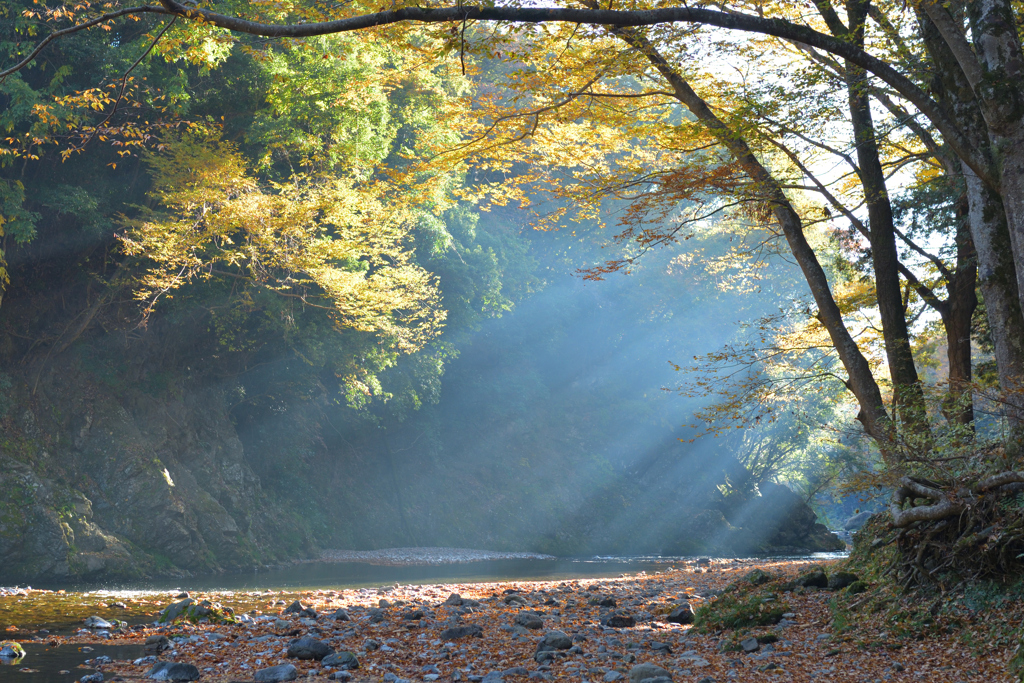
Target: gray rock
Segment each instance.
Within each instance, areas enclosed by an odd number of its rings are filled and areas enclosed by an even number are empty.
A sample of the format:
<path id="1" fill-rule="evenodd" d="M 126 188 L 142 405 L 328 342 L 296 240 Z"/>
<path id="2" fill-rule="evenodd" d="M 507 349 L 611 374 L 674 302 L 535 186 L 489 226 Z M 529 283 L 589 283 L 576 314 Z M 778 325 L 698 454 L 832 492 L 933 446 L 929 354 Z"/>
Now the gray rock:
<path id="1" fill-rule="evenodd" d="M 744 577 L 747 582 L 753 585 L 758 586 L 771 582 L 775 577 L 771 574 L 759 568 L 756 568 L 750 572 Z"/>
<path id="2" fill-rule="evenodd" d="M 199 679 L 200 675 L 198 668 L 191 664 L 176 662 L 157 662 L 151 670 L 146 674 L 148 678 L 155 680 L 172 681 L 194 681 Z"/>
<path id="3" fill-rule="evenodd" d="M 624 678 L 623 674 L 617 671 L 612 670 L 605 673 L 602 679 L 603 683 L 613 683 L 620 680 Z"/>
<path id="4" fill-rule="evenodd" d="M 89 616 L 84 621 L 85 628 L 96 629 L 109 629 L 114 628 L 114 625 L 99 616 Z"/>
<path id="5" fill-rule="evenodd" d="M 12 645 L 6 644 L 0 647 L 0 658 L 7 659 L 7 660 L 20 658 L 25 654 L 23 650 L 17 649 L 21 647 L 15 643 Z"/>
<path id="6" fill-rule="evenodd" d="M 295 680 L 298 676 L 298 671 L 294 665 L 288 664 L 284 664 L 259 670 L 255 673 L 254 680 L 258 683 L 276 683 Z"/>
<path id="7" fill-rule="evenodd" d="M 370 638 L 372 639 L 367 639 L 364 643 L 364 648 L 368 651 L 377 651 L 380 647 L 380 643 L 374 639 Z"/>
<path id="8" fill-rule="evenodd" d="M 760 649 L 760 644 L 756 638 L 752 637 L 749 637 L 744 639 L 740 642 L 740 646 L 744 652 L 750 653 L 756 651 Z"/>
<path id="9" fill-rule="evenodd" d="M 147 637 L 144 646 L 144 651 L 149 652 L 160 653 L 172 648 L 168 639 L 165 635 L 154 634 Z"/>
<path id="10" fill-rule="evenodd" d="M 79 680 L 80 683 L 100 683 L 104 680 L 104 676 L 101 672 L 97 672 L 86 676 L 82 676 Z"/>
<path id="11" fill-rule="evenodd" d="M 515 618 L 515 623 L 525 628 L 535 630 L 543 627 L 543 621 L 537 614 L 525 611 L 520 611 Z"/>
<path id="12" fill-rule="evenodd" d="M 517 666 L 505 670 L 501 672 L 501 676 L 528 676 L 530 672 L 526 668 L 521 666 Z"/>
<path id="13" fill-rule="evenodd" d="M 466 637 L 482 637 L 483 631 L 481 627 L 475 624 L 470 624 L 466 625 L 452 627 L 444 630 L 439 634 L 440 640 L 453 640 Z"/>
<path id="14" fill-rule="evenodd" d="M 655 677 L 643 679 L 638 683 L 672 683 L 672 679 L 668 677 L 662 676 L 658 676 Z"/>
<path id="15" fill-rule="evenodd" d="M 163 623 L 168 623 L 172 622 L 183 614 L 192 605 L 196 602 L 190 598 L 185 598 L 185 599 L 167 606 L 159 614 L 159 621 Z"/>
<path id="16" fill-rule="evenodd" d="M 557 630 L 553 630 L 547 632 L 543 638 L 538 644 L 537 651 L 569 650 L 572 646 L 572 639 L 566 633 Z"/>
<path id="17" fill-rule="evenodd" d="M 319 661 L 334 653 L 333 648 L 323 642 L 307 636 L 298 639 L 289 644 L 287 651 L 287 657 L 303 660 L 315 660 Z"/>
<path id="18" fill-rule="evenodd" d="M 710 666 L 710 662 L 702 657 L 695 655 L 692 655 L 681 658 L 681 661 L 685 661 L 688 666 L 703 667 Z"/>
<path id="19" fill-rule="evenodd" d="M 339 680 L 346 681 L 352 679 L 352 674 L 347 671 L 336 671 L 328 676 L 328 680 Z"/>
<path id="20" fill-rule="evenodd" d="M 463 600 L 461 596 L 457 593 L 453 593 L 442 603 L 449 606 L 460 606 L 463 604 Z"/>
<path id="21" fill-rule="evenodd" d="M 840 590 L 849 586 L 859 581 L 859 577 L 855 574 L 849 572 L 841 571 L 833 574 L 828 581 L 828 588 L 832 590 Z"/>
<path id="22" fill-rule="evenodd" d="M 322 659 L 322 665 L 338 668 L 345 670 L 353 670 L 359 668 L 359 661 L 355 654 L 347 651 L 332 654 Z"/>
<path id="23" fill-rule="evenodd" d="M 629 674 L 630 683 L 640 683 L 645 680 L 655 678 L 666 678 L 671 680 L 671 673 L 665 669 L 652 663 L 642 663 L 631 668 Z"/>
<path id="24" fill-rule="evenodd" d="M 282 614 L 298 614 L 303 613 L 307 609 L 300 601 L 296 600 L 290 605 L 282 611 Z"/>
<path id="25" fill-rule="evenodd" d="M 871 517 L 875 513 L 867 512 L 861 512 L 849 518 L 843 526 L 844 530 L 852 532 L 861 529 Z"/>
<path id="26" fill-rule="evenodd" d="M 620 611 L 615 611 L 601 620 L 602 625 L 612 628 L 631 628 L 636 625 L 636 621 L 634 617 Z"/>
<path id="27" fill-rule="evenodd" d="M 666 621 L 670 623 L 683 624 L 692 624 L 694 619 L 694 611 L 690 603 L 686 602 L 687 603 L 682 603 L 667 616 Z"/>
<path id="28" fill-rule="evenodd" d="M 343 608 L 340 608 L 332 614 L 332 618 L 336 621 L 350 621 L 350 617 L 347 611 Z"/>
<path id="29" fill-rule="evenodd" d="M 410 620 L 414 621 L 423 619 L 425 615 L 424 611 L 419 609 L 418 609 L 405 612 L 401 614 L 401 618 L 405 620 Z"/>
<path id="30" fill-rule="evenodd" d="M 802 575 L 796 579 L 796 584 L 805 587 L 828 588 L 828 578 L 824 571 L 820 569 L 816 569 Z"/>
<path id="31" fill-rule="evenodd" d="M 384 619 L 384 613 L 383 609 L 374 608 L 369 610 L 368 609 L 369 618 L 369 622 L 372 624 L 381 623 Z"/>
<path id="32" fill-rule="evenodd" d="M 492 671 L 486 674 L 482 679 L 482 683 L 502 683 L 503 679 L 502 672 Z"/>

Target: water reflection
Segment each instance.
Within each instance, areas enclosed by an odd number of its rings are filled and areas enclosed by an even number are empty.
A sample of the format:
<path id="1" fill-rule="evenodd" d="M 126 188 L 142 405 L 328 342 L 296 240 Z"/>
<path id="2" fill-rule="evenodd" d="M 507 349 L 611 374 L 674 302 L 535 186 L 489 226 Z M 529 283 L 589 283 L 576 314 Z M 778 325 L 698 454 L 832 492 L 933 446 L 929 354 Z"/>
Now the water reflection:
<path id="1" fill-rule="evenodd" d="M 144 656 L 143 645 L 112 645 L 94 644 L 89 646 L 75 645 L 50 646 L 44 643 L 22 643 L 27 655 L 17 660 L 6 660 L 0 657 L 0 664 L 13 664 L 9 666 L 0 666 L 0 683 L 60 683 L 74 681 L 96 670 L 83 663 L 89 659 L 105 655 L 114 660 L 132 660 Z"/>

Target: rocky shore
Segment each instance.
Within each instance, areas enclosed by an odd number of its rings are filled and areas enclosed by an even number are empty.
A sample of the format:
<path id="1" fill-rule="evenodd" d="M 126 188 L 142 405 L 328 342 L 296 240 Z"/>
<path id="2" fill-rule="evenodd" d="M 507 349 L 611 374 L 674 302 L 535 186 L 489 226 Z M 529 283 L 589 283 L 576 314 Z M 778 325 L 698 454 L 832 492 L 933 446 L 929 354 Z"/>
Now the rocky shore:
<path id="1" fill-rule="evenodd" d="M 300 678 L 396 683 L 525 683 L 532 680 L 590 683 L 721 683 L 751 681 L 828 681 L 832 683 L 876 681 L 995 682 L 1015 680 L 1006 672 L 1009 644 L 978 658 L 951 633 L 901 641 L 884 631 L 885 625 L 864 623 L 856 636 L 844 635 L 834 625 L 828 601 L 837 594 L 827 589 L 852 580 L 829 567 L 810 582 L 807 561 L 697 560 L 660 573 L 591 580 L 402 586 L 292 593 L 265 592 L 232 595 L 233 609 L 215 601 L 229 596 L 177 595 L 177 600 L 154 615 L 168 623 L 126 626 L 94 620 L 72 635 L 58 636 L 16 629 L 6 635 L 25 642 L 42 639 L 54 645 L 102 643 L 144 644 L 146 655 L 133 661 L 88 660 L 84 665 L 97 670 L 78 679 L 85 683 L 107 680 L 285 681 Z M 734 593 L 723 589 L 735 582 L 759 581 L 759 572 L 777 577 L 806 578 L 780 597 L 787 611 L 773 624 L 739 637 L 729 629 L 700 633 L 692 626 L 693 610 Z M 873 638 L 887 646 L 864 646 Z"/>
<path id="2" fill-rule="evenodd" d="M 885 647 L 870 647 L 832 628 L 827 583 L 796 587 L 784 596 L 788 612 L 763 633 L 738 640 L 728 631 L 699 634 L 691 625 L 693 610 L 719 598 L 728 584 L 763 573 L 794 577 L 807 573 L 809 563 L 704 560 L 687 563 L 658 574 L 575 581 L 489 583 L 424 586 L 385 586 L 369 589 L 296 593 L 253 593 L 203 597 L 182 595 L 156 615 L 167 623 L 118 628 L 118 624 L 94 618 L 69 637 L 16 630 L 7 634 L 26 643 L 41 638 L 54 645 L 102 643 L 143 643 L 148 654 L 133 661 L 88 660 L 83 664 L 98 671 L 81 676 L 83 683 L 110 680 L 270 681 L 306 678 L 394 683 L 555 681 L 657 683 L 752 681 L 1012 681 L 1005 668 L 1009 646 L 979 659 L 949 635 Z M 880 629 L 872 635 L 883 640 L 894 640 Z M 235 607 L 225 609 L 218 600 L 230 598 Z M 215 623 L 226 618 L 238 623 Z"/>

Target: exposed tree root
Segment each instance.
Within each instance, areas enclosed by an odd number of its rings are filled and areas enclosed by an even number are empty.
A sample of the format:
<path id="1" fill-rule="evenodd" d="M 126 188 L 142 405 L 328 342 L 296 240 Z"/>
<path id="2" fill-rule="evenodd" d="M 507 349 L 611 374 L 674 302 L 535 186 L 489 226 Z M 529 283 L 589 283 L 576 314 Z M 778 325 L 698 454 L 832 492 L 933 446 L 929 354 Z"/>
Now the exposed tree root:
<path id="1" fill-rule="evenodd" d="M 955 486 L 905 476 L 894 493 L 890 509 L 892 525 L 899 530 L 893 539 L 898 550 L 895 571 L 897 582 L 906 588 L 929 583 L 947 588 L 965 581 L 1000 580 L 1018 576 L 1024 571 L 1024 504 L 1018 497 L 1024 473 L 1013 471 L 987 477 L 973 486 Z"/>

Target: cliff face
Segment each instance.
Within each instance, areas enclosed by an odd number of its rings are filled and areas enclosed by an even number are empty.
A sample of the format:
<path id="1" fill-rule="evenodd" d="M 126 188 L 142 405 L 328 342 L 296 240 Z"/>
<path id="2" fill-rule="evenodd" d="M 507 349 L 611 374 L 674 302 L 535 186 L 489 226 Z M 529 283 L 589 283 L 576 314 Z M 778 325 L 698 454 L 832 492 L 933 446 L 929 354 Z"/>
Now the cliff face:
<path id="1" fill-rule="evenodd" d="M 201 572 L 248 566 L 275 559 L 277 544 L 269 543 L 278 522 L 261 511 L 261 483 L 247 464 L 220 391 L 211 388 L 181 389 L 182 378 L 153 393 L 143 385 L 106 384 L 79 370 L 74 359 L 49 367 L 36 379 L 29 373 L 13 379 L 0 446 L 0 581 L 51 581 L 72 578 L 128 577 L 154 573 Z M 303 536 L 300 528 L 291 528 L 290 534 Z"/>

